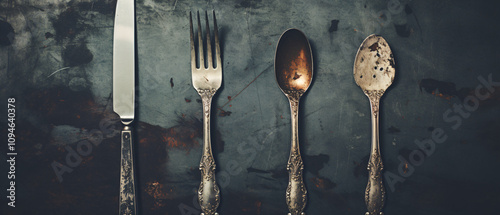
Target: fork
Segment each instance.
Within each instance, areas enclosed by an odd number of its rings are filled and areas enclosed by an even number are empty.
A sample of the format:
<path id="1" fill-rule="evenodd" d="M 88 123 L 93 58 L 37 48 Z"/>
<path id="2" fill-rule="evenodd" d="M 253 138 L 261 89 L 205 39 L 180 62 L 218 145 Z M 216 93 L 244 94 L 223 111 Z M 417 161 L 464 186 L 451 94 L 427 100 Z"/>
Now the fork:
<path id="1" fill-rule="evenodd" d="M 212 153 L 210 133 L 210 115 L 212 98 L 221 85 L 222 79 L 222 69 L 218 31 L 215 14 L 213 10 L 215 54 L 216 64 L 213 64 L 211 40 L 210 35 L 210 31 L 207 12 L 205 12 L 206 18 L 206 54 L 204 51 L 199 10 L 197 14 L 198 22 L 198 55 L 196 54 L 193 27 L 192 15 L 190 11 L 190 37 L 192 82 L 193 86 L 201 97 L 203 106 L 203 150 L 202 157 L 200 162 L 201 180 L 200 186 L 198 190 L 198 200 L 202 210 L 201 215 L 219 215 L 216 211 L 220 201 L 220 192 L 215 177 L 215 161 Z M 204 57 L 205 53 L 207 57 L 206 63 Z"/>

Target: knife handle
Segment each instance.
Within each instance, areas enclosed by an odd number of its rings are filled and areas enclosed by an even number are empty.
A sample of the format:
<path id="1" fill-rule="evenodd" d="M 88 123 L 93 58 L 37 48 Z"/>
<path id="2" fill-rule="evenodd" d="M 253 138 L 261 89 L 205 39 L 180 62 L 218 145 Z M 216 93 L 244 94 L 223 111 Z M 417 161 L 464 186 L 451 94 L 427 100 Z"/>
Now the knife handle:
<path id="1" fill-rule="evenodd" d="M 135 183 L 134 176 L 133 148 L 132 141 L 132 132 L 130 126 L 125 126 L 121 133 L 121 160 L 120 183 L 119 208 L 119 215 L 135 215 L 136 213 Z"/>

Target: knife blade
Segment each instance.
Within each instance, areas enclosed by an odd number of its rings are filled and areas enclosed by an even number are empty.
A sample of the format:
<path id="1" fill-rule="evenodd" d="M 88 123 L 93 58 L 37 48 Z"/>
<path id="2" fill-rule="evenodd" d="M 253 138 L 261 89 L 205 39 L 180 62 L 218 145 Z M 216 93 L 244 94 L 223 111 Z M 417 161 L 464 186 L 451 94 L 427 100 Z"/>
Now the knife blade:
<path id="1" fill-rule="evenodd" d="M 132 130 L 131 124 L 134 120 L 135 84 L 135 23 L 134 0 L 118 0 L 116 7 L 113 40 L 113 109 L 120 117 L 121 121 L 124 126 L 121 132 L 121 156 L 119 210 L 119 215 L 136 215 L 136 209 L 135 187 L 134 172 Z"/>

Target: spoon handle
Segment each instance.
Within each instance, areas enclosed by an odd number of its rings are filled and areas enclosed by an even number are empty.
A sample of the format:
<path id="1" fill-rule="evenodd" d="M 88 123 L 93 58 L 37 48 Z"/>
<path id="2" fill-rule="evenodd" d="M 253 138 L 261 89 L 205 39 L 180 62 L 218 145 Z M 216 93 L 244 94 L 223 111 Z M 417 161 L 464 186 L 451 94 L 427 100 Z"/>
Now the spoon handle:
<path id="1" fill-rule="evenodd" d="M 286 192 L 286 199 L 290 214 L 287 215 L 306 215 L 303 211 L 305 207 L 307 200 L 307 191 L 304 184 L 303 179 L 303 172 L 304 166 L 303 161 L 301 157 L 299 145 L 298 134 L 298 115 L 299 101 L 301 94 L 299 93 L 292 93 L 287 95 L 290 101 L 291 113 L 291 119 L 292 135 L 290 156 L 288 161 L 287 168 L 289 175 L 289 181 Z"/>
<path id="2" fill-rule="evenodd" d="M 366 188 L 365 195 L 365 202 L 367 206 L 368 212 L 366 212 L 366 215 L 383 215 L 382 209 L 384 204 L 385 190 L 383 184 L 382 177 L 381 173 L 383 169 L 383 165 L 380 153 L 379 142 L 379 108 L 380 98 L 385 91 L 365 91 L 370 100 L 371 106 L 372 131 L 372 135 L 371 152 L 370 157 L 367 168 L 369 172 L 368 184 Z"/>
<path id="3" fill-rule="evenodd" d="M 220 191 L 215 178 L 215 170 L 216 166 L 211 147 L 210 124 L 210 115 L 212 98 L 215 93 L 215 90 L 207 90 L 203 91 L 198 91 L 202 99 L 203 107 L 203 134 L 204 138 L 203 149 L 203 153 L 199 168 L 201 172 L 201 181 L 200 186 L 198 190 L 198 200 L 201 207 L 202 211 L 201 215 L 215 215 L 219 214 L 216 211 L 220 201 Z"/>

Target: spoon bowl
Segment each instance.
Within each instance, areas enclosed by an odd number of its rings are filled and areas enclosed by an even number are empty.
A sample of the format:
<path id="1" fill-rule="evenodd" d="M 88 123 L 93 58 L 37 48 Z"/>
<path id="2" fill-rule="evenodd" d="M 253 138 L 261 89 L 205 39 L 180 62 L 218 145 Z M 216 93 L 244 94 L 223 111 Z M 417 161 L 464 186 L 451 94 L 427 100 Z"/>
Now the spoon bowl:
<path id="1" fill-rule="evenodd" d="M 282 91 L 298 91 L 304 93 L 309 87 L 312 80 L 313 72 L 312 57 L 310 45 L 304 33 L 297 29 L 289 29 L 283 33 L 277 46 L 275 60 L 275 73 L 277 82 Z"/>
<path id="2" fill-rule="evenodd" d="M 371 35 L 365 39 L 358 50 L 356 57 L 354 69 L 354 78 L 358 86 L 359 86 L 365 91 L 377 91 L 381 90 L 385 91 L 393 82 L 395 75 L 395 64 L 391 49 L 385 39 L 379 36 Z"/>

